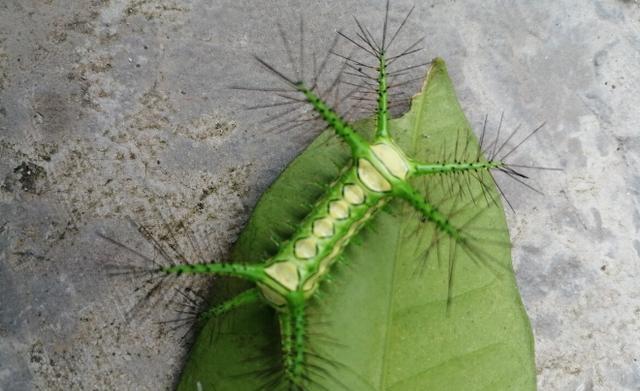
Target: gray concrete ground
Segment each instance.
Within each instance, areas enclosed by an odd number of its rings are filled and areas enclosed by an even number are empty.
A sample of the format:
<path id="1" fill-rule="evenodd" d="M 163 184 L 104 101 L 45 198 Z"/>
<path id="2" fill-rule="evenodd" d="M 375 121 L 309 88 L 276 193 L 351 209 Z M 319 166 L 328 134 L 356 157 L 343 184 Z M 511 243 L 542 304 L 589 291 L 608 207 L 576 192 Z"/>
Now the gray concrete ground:
<path id="1" fill-rule="evenodd" d="M 262 101 L 257 95 L 225 88 L 234 84 L 260 84 L 272 79 L 251 60 L 254 52 L 270 58 L 283 56 L 275 25 L 295 26 L 300 11 L 307 17 L 308 48 L 326 49 L 337 28 L 353 29 L 352 14 L 374 27 L 380 25 L 384 1 L 297 2 L 293 1 L 115 0 L 1 0 L 0 13 L 0 390 L 154 390 L 170 388 L 184 359 L 185 348 L 150 317 L 139 316 L 126 323 L 124 315 L 133 304 L 135 281 L 106 279 L 104 265 L 126 254 L 95 236 L 100 230 L 148 252 L 148 245 L 126 221 L 129 216 L 159 235 L 164 229 L 158 210 L 169 220 L 191 227 L 212 258 L 225 256 L 260 194 L 309 139 L 260 132 L 262 113 L 242 108 Z M 640 174 L 640 5 L 634 1 L 595 0 L 471 1 L 438 0 L 419 2 L 400 46 L 425 33 L 425 60 L 441 55 L 447 62 L 464 108 L 474 125 L 488 112 L 495 120 L 504 109 L 507 128 L 521 123 L 530 128 L 546 120 L 546 130 L 519 151 L 520 162 L 565 168 L 562 173 L 538 172 L 532 182 L 546 193 L 542 197 L 508 181 L 503 184 L 517 213 L 509 213 L 518 281 L 536 334 L 539 390 L 640 390 Z M 406 1 L 392 2 L 392 18 L 396 23 L 411 5 Z M 179 229 L 180 241 L 189 237 Z"/>

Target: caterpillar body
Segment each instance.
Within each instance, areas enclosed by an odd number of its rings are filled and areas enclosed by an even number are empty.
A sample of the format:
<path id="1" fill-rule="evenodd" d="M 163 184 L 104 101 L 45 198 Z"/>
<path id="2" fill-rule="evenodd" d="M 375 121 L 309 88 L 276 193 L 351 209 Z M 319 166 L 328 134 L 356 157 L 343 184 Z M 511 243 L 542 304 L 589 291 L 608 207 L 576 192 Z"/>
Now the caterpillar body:
<path id="1" fill-rule="evenodd" d="M 477 238 L 466 230 L 465 224 L 459 225 L 431 198 L 426 197 L 414 184 L 414 177 L 446 176 L 461 178 L 448 195 L 449 201 L 460 197 L 469 182 L 475 182 L 487 202 L 493 202 L 493 192 L 482 176 L 495 169 L 519 181 L 528 178 L 505 160 L 515 149 L 504 152 L 503 148 L 513 135 L 509 135 L 504 143 L 498 143 L 499 135 L 490 146 L 491 154 L 485 158 L 482 148 L 483 135 L 477 150 L 464 143 L 455 142 L 456 151 L 452 160 L 423 161 L 409 156 L 394 140 L 394 129 L 390 120 L 390 78 L 416 66 L 390 71 L 391 66 L 399 59 L 416 51 L 416 43 L 399 53 L 391 54 L 389 48 L 411 14 L 411 10 L 393 34 L 388 34 L 388 1 L 381 40 L 376 38 L 358 23 L 357 39 L 338 33 L 374 60 L 371 64 L 344 55 L 345 67 L 362 76 L 373 95 L 372 101 L 375 106 L 375 130 L 372 139 L 364 138 L 351 123 L 327 102 L 326 91 L 319 91 L 317 84 L 318 74 L 324 68 L 324 62 L 310 83 L 299 76 L 287 76 L 262 58 L 256 57 L 258 62 L 282 81 L 286 88 L 275 90 L 289 104 L 306 106 L 349 148 L 350 161 L 293 231 L 289 239 L 281 242 L 275 254 L 266 259 L 244 259 L 240 262 L 228 263 L 213 262 L 203 263 L 180 262 L 167 265 L 152 265 L 143 272 L 160 278 L 190 275 L 209 275 L 226 276 L 248 281 L 253 286 L 197 315 L 200 321 L 221 316 L 254 303 L 264 303 L 274 309 L 278 320 L 280 340 L 281 371 L 275 380 L 268 381 L 261 389 L 275 389 L 283 385 L 288 390 L 309 390 L 313 383 L 321 389 L 326 388 L 314 381 L 310 373 L 321 370 L 324 376 L 332 376 L 326 369 L 310 364 L 311 359 L 318 359 L 318 355 L 309 346 L 309 331 L 308 310 L 353 238 L 392 200 L 399 199 L 411 207 L 424 223 L 432 226 L 435 244 L 445 239 L 450 243 L 449 258 L 454 257 L 458 248 L 477 264 L 486 264 L 491 255 L 481 252 L 474 242 Z M 430 66 L 444 68 L 442 60 L 436 59 Z M 470 199 L 476 206 L 479 197 L 471 193 Z M 450 281 L 453 268 L 451 260 L 448 267 Z M 517 147 L 538 131 L 538 126 Z"/>

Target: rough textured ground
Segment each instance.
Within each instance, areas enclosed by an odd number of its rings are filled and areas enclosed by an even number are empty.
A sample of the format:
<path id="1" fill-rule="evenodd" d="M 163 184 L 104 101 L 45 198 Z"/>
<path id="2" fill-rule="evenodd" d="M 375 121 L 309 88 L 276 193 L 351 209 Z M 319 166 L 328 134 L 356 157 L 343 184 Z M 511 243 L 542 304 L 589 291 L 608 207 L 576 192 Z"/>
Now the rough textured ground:
<path id="1" fill-rule="evenodd" d="M 293 2 L 141 0 L 1 0 L 0 5 L 0 390 L 154 390 L 171 388 L 186 352 L 178 339 L 146 316 L 126 322 L 124 315 L 133 304 L 134 281 L 106 279 L 104 265 L 125 254 L 95 235 L 103 231 L 147 251 L 148 245 L 126 221 L 130 216 L 158 235 L 166 234 L 159 210 L 184 242 L 189 240 L 183 227 L 191 227 L 211 257 L 224 257 L 262 191 L 304 146 L 306 138 L 260 133 L 260 112 L 247 112 L 242 106 L 260 103 L 258 96 L 228 89 L 229 85 L 264 81 L 270 77 L 254 64 L 250 55 L 283 56 L 274 22 L 293 27 L 301 10 L 307 17 L 309 48 L 326 48 L 337 28 L 352 26 L 352 13 L 373 26 L 382 19 L 383 1 L 314 2 L 310 5 Z M 543 197 L 508 182 L 504 185 L 517 213 L 510 215 L 517 277 L 536 335 L 539 390 L 640 390 L 640 109 L 640 6 L 636 1 L 588 0 L 494 2 L 437 0 L 418 3 L 402 47 L 419 34 L 426 34 L 425 60 L 437 55 L 446 59 L 466 112 L 476 126 L 487 112 L 495 118 L 504 110 L 507 126 L 548 124 L 543 134 L 523 147 L 518 156 L 523 162 L 563 167 L 563 173 L 537 173 L 534 183 L 546 193 Z M 395 21 L 411 6 L 403 1 L 392 4 Z"/>

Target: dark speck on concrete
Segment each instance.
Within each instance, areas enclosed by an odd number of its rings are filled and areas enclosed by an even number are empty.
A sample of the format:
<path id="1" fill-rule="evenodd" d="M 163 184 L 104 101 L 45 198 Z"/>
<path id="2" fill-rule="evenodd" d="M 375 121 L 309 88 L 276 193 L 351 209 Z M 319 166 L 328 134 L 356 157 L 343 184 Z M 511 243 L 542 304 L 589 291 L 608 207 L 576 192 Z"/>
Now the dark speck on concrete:
<path id="1" fill-rule="evenodd" d="M 20 165 L 14 168 L 12 173 L 6 177 L 2 186 L 5 190 L 10 192 L 18 189 L 30 193 L 39 194 L 42 190 L 47 176 L 44 168 L 32 162 L 22 162 Z"/>

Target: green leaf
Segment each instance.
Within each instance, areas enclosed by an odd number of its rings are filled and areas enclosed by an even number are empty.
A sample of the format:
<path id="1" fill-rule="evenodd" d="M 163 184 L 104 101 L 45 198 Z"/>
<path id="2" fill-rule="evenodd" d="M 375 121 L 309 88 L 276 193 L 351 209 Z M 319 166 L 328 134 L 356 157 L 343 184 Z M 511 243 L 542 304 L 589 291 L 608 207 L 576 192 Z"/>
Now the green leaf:
<path id="1" fill-rule="evenodd" d="M 520 299 L 511 267 L 510 249 L 508 233 L 501 203 L 488 207 L 482 199 L 452 216 L 452 223 L 483 228 L 470 231 L 477 238 L 474 258 L 444 239 L 437 243 L 438 251 L 423 252 L 432 245 L 433 232 L 428 223 L 421 222 L 411 207 L 401 200 L 395 200 L 366 227 L 344 252 L 344 261 L 335 267 L 332 283 L 323 283 L 320 297 L 310 307 L 310 342 L 316 351 L 334 363 L 325 366 L 329 374 L 315 378 L 325 389 L 376 390 L 535 390 L 535 373 L 533 339 L 528 319 Z M 265 383 L 265 368 L 277 368 L 279 361 L 279 338 L 276 314 L 264 304 L 241 309 L 217 321 L 210 321 L 199 334 L 181 378 L 178 390 L 256 390 Z M 276 250 L 271 237 L 286 238 L 322 192 L 320 185 L 330 183 L 349 160 L 349 151 L 327 130 L 293 162 L 262 197 L 234 249 L 233 260 L 238 262 L 261 261 L 267 252 Z M 477 148 L 476 141 L 458 103 L 443 61 L 436 58 L 427 76 L 422 92 L 413 98 L 410 112 L 391 123 L 392 136 L 408 155 L 424 162 L 438 160 L 447 151 L 451 156 L 456 140 L 471 140 L 469 148 Z M 415 180 L 414 185 L 443 211 L 457 209 L 471 198 L 464 193 L 461 200 L 453 201 L 450 187 L 436 177 Z M 222 300 L 249 286 L 237 281 L 217 280 L 214 296 Z M 370 120 L 358 124 L 363 134 L 370 135 L 374 126 Z M 480 186 L 476 183 L 470 187 L 480 193 Z M 490 195 L 497 197 L 492 185 Z"/>

